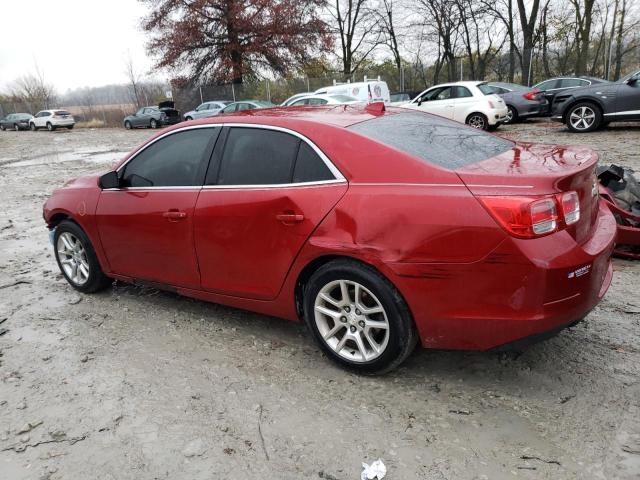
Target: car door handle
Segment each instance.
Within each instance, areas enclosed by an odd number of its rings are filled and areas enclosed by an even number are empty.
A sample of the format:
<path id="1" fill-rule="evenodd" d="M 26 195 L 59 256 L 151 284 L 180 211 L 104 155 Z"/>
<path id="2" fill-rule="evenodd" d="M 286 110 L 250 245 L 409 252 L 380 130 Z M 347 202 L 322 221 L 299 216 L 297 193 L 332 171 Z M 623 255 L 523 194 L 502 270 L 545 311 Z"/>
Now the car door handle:
<path id="1" fill-rule="evenodd" d="M 186 218 L 187 214 L 184 212 L 176 210 L 171 210 L 164 212 L 162 215 L 170 221 L 177 221 Z"/>
<path id="2" fill-rule="evenodd" d="M 286 224 L 297 223 L 302 222 L 304 219 L 304 215 L 300 214 L 286 213 L 281 213 L 283 214 L 278 214 L 276 215 L 276 219 Z"/>

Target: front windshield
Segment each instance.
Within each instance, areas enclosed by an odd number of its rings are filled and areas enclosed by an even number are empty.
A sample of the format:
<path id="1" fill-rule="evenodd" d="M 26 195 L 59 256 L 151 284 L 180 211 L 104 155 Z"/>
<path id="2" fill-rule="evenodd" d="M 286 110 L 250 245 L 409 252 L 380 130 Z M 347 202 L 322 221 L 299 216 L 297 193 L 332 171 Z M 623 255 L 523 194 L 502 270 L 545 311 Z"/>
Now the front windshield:
<path id="1" fill-rule="evenodd" d="M 636 70 L 638 71 L 633 71 L 621 79 L 620 82 L 625 82 L 631 78 L 634 77 L 640 77 L 640 70 Z"/>

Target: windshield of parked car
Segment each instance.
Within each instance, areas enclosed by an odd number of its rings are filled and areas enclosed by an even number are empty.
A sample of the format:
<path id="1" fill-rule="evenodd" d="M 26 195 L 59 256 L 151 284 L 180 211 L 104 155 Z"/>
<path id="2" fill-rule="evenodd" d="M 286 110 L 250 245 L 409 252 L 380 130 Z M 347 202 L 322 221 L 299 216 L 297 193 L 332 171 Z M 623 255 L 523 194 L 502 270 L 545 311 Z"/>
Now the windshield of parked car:
<path id="1" fill-rule="evenodd" d="M 466 166 L 486 159 L 507 151 L 513 148 L 514 143 L 473 128 L 463 126 L 459 123 L 419 112 L 406 112 L 408 113 L 389 114 L 352 125 L 347 128 L 362 135 L 423 160 L 448 169 L 454 169 Z"/>
<path id="2" fill-rule="evenodd" d="M 640 79 L 640 70 L 636 71 L 633 71 L 621 79 L 620 82 L 624 82 L 623 83 L 630 79 L 634 77 Z"/>
<path id="3" fill-rule="evenodd" d="M 484 95 L 488 95 L 496 93 L 496 88 L 485 83 L 477 85 L 477 87 Z"/>

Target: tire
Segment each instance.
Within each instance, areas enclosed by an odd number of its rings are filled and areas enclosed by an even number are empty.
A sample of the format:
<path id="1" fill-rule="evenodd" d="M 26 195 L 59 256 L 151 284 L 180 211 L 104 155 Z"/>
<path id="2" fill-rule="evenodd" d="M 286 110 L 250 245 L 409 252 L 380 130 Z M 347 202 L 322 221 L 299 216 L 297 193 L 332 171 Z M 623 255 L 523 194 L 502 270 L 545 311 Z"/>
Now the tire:
<path id="1" fill-rule="evenodd" d="M 478 112 L 474 112 L 467 117 L 465 123 L 471 127 L 483 130 L 487 130 L 489 125 L 488 126 L 488 121 L 487 117 L 483 114 Z"/>
<path id="2" fill-rule="evenodd" d="M 68 220 L 64 220 L 56 227 L 54 237 L 54 249 L 55 257 L 61 272 L 69 284 L 75 289 L 84 293 L 92 293 L 106 288 L 113 282 L 103 272 L 90 241 L 82 229 L 75 222 Z M 85 275 L 85 270 L 89 272 Z"/>
<path id="3" fill-rule="evenodd" d="M 54 131 L 56 127 L 55 127 L 49 122 L 47 122 L 46 127 L 48 131 Z"/>
<path id="4" fill-rule="evenodd" d="M 571 107 L 567 112 L 565 120 L 567 126 L 569 130 L 575 133 L 584 133 L 591 132 L 599 128 L 599 127 L 602 122 L 602 113 L 599 107 L 592 103 L 588 102 L 579 102 Z"/>
<path id="5" fill-rule="evenodd" d="M 14 124 L 14 131 L 16 131 L 16 132 L 20 130 L 20 128 L 18 124 Z"/>
<path id="6" fill-rule="evenodd" d="M 305 286 L 303 293 L 304 318 L 316 341 L 328 357 L 343 367 L 364 374 L 381 374 L 389 371 L 401 364 L 414 349 L 418 338 L 410 311 L 399 293 L 391 283 L 371 267 L 353 260 L 343 259 L 329 262 L 318 269 L 311 277 Z M 349 297 L 346 303 L 343 294 L 345 288 Z M 359 292 L 359 300 L 355 299 L 356 286 Z M 367 314 L 364 309 L 379 310 Z M 374 328 L 372 322 L 384 328 Z"/>
<path id="7" fill-rule="evenodd" d="M 124 124 L 125 129 L 130 130 L 132 129 L 132 125 L 131 125 L 130 121 L 125 121 Z"/>
<path id="8" fill-rule="evenodd" d="M 0 130 L 5 131 L 6 129 L 6 127 L 4 125 L 0 125 Z"/>
<path id="9" fill-rule="evenodd" d="M 158 124 L 156 120 L 155 119 L 151 119 L 150 123 L 150 127 L 153 129 L 154 129 L 158 128 Z"/>
<path id="10" fill-rule="evenodd" d="M 30 123 L 29 128 L 30 126 L 30 130 L 35 132 L 36 130 L 37 132 L 37 126 L 36 128 L 35 123 Z"/>
<path id="11" fill-rule="evenodd" d="M 500 126 L 502 124 L 498 123 L 497 124 L 491 125 L 490 124 L 487 128 L 487 131 L 492 132 L 496 131 Z"/>
<path id="12" fill-rule="evenodd" d="M 518 121 L 518 114 L 517 109 L 510 105 L 507 105 L 508 109 L 507 118 L 505 119 L 503 123 L 506 124 L 510 124 L 517 123 Z"/>
<path id="13" fill-rule="evenodd" d="M 189 116 L 185 117 L 186 122 L 187 121 L 190 121 L 194 119 L 190 116 Z"/>
<path id="14" fill-rule="evenodd" d="M 72 130 L 74 127 L 74 125 L 71 125 L 67 127 L 68 130 Z"/>

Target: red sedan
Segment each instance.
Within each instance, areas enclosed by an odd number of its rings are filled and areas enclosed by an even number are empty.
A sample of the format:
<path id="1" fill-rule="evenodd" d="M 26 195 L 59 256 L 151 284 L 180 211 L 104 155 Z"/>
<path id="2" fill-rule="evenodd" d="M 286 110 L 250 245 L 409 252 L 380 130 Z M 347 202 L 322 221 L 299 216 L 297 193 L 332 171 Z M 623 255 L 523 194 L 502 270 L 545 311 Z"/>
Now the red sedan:
<path id="1" fill-rule="evenodd" d="M 616 229 L 614 217 L 601 205 L 594 170 L 598 157 L 591 149 L 512 142 L 429 114 L 370 105 L 257 110 L 188 122 L 165 130 L 127 155 L 111 173 L 75 179 L 53 193 L 44 206 L 44 217 L 51 233 L 58 265 L 69 283 L 80 292 L 94 292 L 117 280 L 150 284 L 188 296 L 294 320 L 304 319 L 327 355 L 341 364 L 363 372 L 382 372 L 401 364 L 419 340 L 423 347 L 450 349 L 487 349 L 560 330 L 584 317 L 604 295 L 612 279 L 611 255 Z"/>

